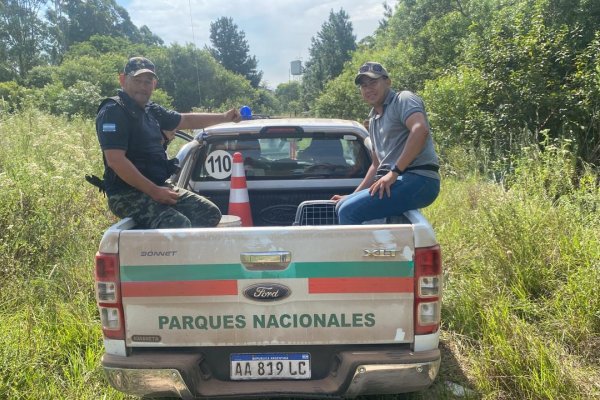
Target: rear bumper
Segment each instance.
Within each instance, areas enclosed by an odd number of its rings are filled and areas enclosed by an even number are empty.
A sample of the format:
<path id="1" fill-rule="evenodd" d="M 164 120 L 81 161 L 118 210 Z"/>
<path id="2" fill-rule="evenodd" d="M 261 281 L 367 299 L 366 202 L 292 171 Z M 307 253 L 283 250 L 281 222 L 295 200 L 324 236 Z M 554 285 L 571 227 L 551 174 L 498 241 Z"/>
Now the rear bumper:
<path id="1" fill-rule="evenodd" d="M 365 351 L 348 351 L 340 352 L 329 374 L 325 378 L 300 381 L 295 380 L 253 381 L 233 381 L 218 379 L 203 367 L 203 355 L 196 353 L 149 353 L 124 357 L 105 354 L 102 363 L 109 382 L 118 390 L 132 395 L 153 397 L 178 396 L 184 399 L 194 399 L 210 397 L 280 397 L 352 397 L 368 394 L 391 394 L 418 391 L 426 388 L 432 384 L 438 372 L 440 363 L 440 353 L 438 349 L 415 353 L 404 350 L 388 350 L 379 352 Z"/>

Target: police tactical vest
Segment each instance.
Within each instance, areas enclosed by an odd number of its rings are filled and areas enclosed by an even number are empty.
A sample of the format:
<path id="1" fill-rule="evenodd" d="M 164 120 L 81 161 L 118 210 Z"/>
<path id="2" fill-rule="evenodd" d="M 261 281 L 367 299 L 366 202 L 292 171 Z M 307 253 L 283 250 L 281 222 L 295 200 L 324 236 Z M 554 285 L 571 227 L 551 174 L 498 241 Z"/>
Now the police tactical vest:
<path id="1" fill-rule="evenodd" d="M 136 151 L 139 146 L 139 141 L 145 139 L 144 130 L 144 117 L 145 111 L 137 112 L 128 108 L 119 96 L 115 96 L 104 99 L 98 107 L 98 112 L 107 104 L 113 102 L 120 106 L 127 116 L 129 137 L 128 148 L 126 156 L 143 175 L 157 185 L 163 185 L 173 172 L 170 162 L 167 160 L 166 153 L 160 154 L 152 154 Z M 120 179 L 114 172 L 107 169 L 104 177 L 110 187 L 128 187 L 130 186 Z M 157 121 L 150 106 L 148 113 L 150 117 Z M 165 135 L 160 131 L 163 136 Z"/>

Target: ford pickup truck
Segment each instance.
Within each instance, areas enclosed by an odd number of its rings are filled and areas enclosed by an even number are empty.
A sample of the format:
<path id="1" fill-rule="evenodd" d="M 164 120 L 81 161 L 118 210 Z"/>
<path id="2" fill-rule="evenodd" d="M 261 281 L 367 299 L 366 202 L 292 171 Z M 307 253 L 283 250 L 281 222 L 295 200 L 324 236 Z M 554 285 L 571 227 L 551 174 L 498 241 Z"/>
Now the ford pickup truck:
<path id="1" fill-rule="evenodd" d="M 171 180 L 212 200 L 227 214 L 233 157 L 237 151 L 242 154 L 253 227 L 233 224 L 209 228 L 138 230 L 131 219 L 123 219 L 104 232 L 95 261 L 96 291 L 105 349 L 101 364 L 111 385 L 125 393 L 147 397 L 175 396 L 185 399 L 232 397 L 328 397 L 349 398 L 369 394 L 389 394 L 425 390 L 435 380 L 440 364 L 439 338 L 442 270 L 440 248 L 430 224 L 417 209 L 401 215 L 360 225 L 338 225 L 332 195 L 352 192 L 364 176 L 371 162 L 367 131 L 357 122 L 327 119 L 257 119 L 205 128 L 178 152 L 181 170 Z"/>

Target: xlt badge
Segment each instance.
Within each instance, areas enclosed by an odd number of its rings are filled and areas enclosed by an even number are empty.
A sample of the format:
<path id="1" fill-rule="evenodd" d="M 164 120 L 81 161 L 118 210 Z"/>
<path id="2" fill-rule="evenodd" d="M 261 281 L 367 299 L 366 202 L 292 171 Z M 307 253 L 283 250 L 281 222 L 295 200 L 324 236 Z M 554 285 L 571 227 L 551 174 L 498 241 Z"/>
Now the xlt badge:
<path id="1" fill-rule="evenodd" d="M 395 257 L 396 255 L 396 250 L 394 249 L 363 249 L 363 257 Z"/>

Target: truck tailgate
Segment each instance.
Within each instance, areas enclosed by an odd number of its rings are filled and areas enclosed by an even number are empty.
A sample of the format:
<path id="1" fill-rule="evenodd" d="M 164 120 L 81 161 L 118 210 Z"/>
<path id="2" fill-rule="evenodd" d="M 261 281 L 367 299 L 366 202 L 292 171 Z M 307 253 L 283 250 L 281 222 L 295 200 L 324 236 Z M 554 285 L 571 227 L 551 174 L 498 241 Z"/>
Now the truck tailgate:
<path id="1" fill-rule="evenodd" d="M 127 347 L 278 345 L 408 343 L 413 341 L 414 246 L 412 225 L 366 225 L 359 227 L 334 226 L 227 228 L 122 231 L 119 238 L 121 291 L 124 310 Z"/>

